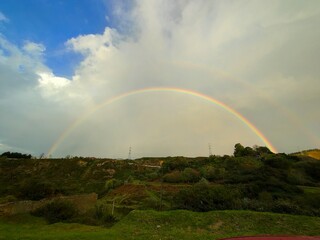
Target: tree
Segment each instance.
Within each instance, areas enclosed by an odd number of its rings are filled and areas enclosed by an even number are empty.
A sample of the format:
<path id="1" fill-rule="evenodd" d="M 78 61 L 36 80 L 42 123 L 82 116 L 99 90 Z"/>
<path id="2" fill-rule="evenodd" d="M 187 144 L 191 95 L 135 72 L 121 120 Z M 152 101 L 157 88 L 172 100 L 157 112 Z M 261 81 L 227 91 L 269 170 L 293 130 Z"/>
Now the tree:
<path id="1" fill-rule="evenodd" d="M 13 158 L 26 159 L 31 159 L 32 155 L 31 157 L 31 154 L 24 154 L 16 152 L 11 152 L 7 151 L 9 152 L 3 152 L 5 153 L 1 154 L 1 157 Z"/>
<path id="2" fill-rule="evenodd" d="M 258 155 L 268 154 L 272 154 L 272 153 L 269 148 L 268 148 L 264 146 L 260 146 L 254 145 L 256 146 L 253 146 L 254 151 L 256 151 Z"/>
<path id="3" fill-rule="evenodd" d="M 244 147 L 239 143 L 238 142 L 235 146 L 234 152 L 234 156 L 236 157 L 249 156 L 255 156 L 256 154 L 256 152 L 250 147 Z"/>
<path id="4" fill-rule="evenodd" d="M 235 144 L 234 149 L 234 155 L 235 157 L 239 157 L 244 156 L 243 154 L 245 149 L 240 143 L 236 143 L 238 144 Z"/>

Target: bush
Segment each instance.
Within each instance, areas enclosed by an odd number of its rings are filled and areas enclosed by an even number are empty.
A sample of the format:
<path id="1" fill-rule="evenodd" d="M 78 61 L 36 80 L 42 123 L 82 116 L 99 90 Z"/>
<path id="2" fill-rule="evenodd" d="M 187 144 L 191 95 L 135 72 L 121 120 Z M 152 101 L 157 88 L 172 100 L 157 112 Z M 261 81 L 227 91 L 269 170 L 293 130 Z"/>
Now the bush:
<path id="1" fill-rule="evenodd" d="M 63 200 L 54 200 L 33 212 L 33 215 L 41 217 L 43 217 L 50 223 L 55 223 L 57 222 L 70 220 L 77 215 L 77 211 L 76 209 L 71 202 Z"/>
<path id="2" fill-rule="evenodd" d="M 101 205 L 96 205 L 94 214 L 94 218 L 98 220 L 102 225 L 110 226 L 117 222 L 117 218 L 113 215 L 109 213 L 106 207 L 107 206 Z"/>
<path id="3" fill-rule="evenodd" d="M 33 180 L 31 180 L 21 186 L 20 195 L 19 197 L 23 199 L 34 200 L 39 200 L 54 195 L 56 191 L 52 184 L 47 182 L 40 182 Z"/>
<path id="4" fill-rule="evenodd" d="M 179 171 L 174 171 L 169 173 L 168 173 L 163 176 L 164 183 L 165 182 L 174 183 L 178 183 L 183 182 L 183 177 L 181 172 Z"/>
<path id="5" fill-rule="evenodd" d="M 182 173 L 182 177 L 184 182 L 188 182 L 188 183 L 192 182 L 193 183 L 199 181 L 200 177 L 200 173 L 196 170 L 192 168 L 185 168 Z"/>
<path id="6" fill-rule="evenodd" d="M 319 181 L 320 181 L 320 162 L 318 161 L 314 162 L 311 162 L 308 164 L 307 165 L 305 169 L 306 169 L 306 173 L 314 179 L 314 180 Z"/>
<path id="7" fill-rule="evenodd" d="M 177 208 L 187 209 L 190 210 L 203 212 L 205 211 L 218 210 L 233 209 L 237 209 L 241 207 L 238 201 L 236 200 L 240 198 L 240 192 L 236 189 L 230 187 L 220 186 L 211 186 L 207 183 L 205 181 L 201 181 L 193 186 L 191 189 L 184 189 L 179 192 L 176 196 L 175 201 L 177 205 Z"/>
<path id="8" fill-rule="evenodd" d="M 210 166 L 206 166 L 201 169 L 202 174 L 206 179 L 211 180 L 215 180 L 216 176 L 215 173 L 215 169 L 214 167 L 209 165 Z"/>
<path id="9" fill-rule="evenodd" d="M 99 198 L 100 198 L 107 194 L 110 190 L 114 189 L 124 184 L 124 181 L 116 179 L 112 178 L 114 179 L 110 179 L 106 181 L 102 190 L 98 192 Z"/>
<path id="10" fill-rule="evenodd" d="M 268 203 L 272 203 L 273 199 L 272 194 L 268 192 L 264 191 L 262 192 L 260 192 L 258 196 L 258 199 L 263 202 Z"/>
<path id="11" fill-rule="evenodd" d="M 2 197 L 0 199 L 0 204 L 11 202 L 13 202 L 17 200 L 15 196 L 11 195 L 6 195 L 8 196 Z"/>
<path id="12" fill-rule="evenodd" d="M 168 173 L 163 176 L 163 180 L 166 182 L 173 183 L 178 183 L 182 182 L 193 183 L 199 181 L 200 177 L 200 172 L 192 168 L 185 168 L 182 172 L 180 171 L 175 171 Z"/>
<path id="13" fill-rule="evenodd" d="M 276 201 L 275 201 L 271 208 L 271 211 L 274 212 L 280 213 L 295 214 L 301 214 L 302 212 L 302 211 L 299 206 L 294 203 L 291 201 L 284 199 L 280 199 Z"/>
<path id="14" fill-rule="evenodd" d="M 269 155 L 264 161 L 265 165 L 269 166 L 273 168 L 275 168 L 279 170 L 288 170 L 292 164 L 292 162 L 290 162 L 286 156 L 287 155 L 282 154 L 278 154 L 276 155 Z"/>
<path id="15" fill-rule="evenodd" d="M 305 208 L 310 208 L 319 209 L 320 211 L 320 193 L 315 192 L 313 193 L 305 193 L 302 195 L 295 198 L 295 200 L 299 205 L 304 207 Z"/>
<path id="16" fill-rule="evenodd" d="M 166 173 L 168 173 L 172 171 L 181 171 L 187 167 L 188 167 L 189 163 L 186 158 L 182 157 L 175 157 L 173 158 L 169 158 L 168 160 L 164 161 L 161 167 L 161 172 Z"/>

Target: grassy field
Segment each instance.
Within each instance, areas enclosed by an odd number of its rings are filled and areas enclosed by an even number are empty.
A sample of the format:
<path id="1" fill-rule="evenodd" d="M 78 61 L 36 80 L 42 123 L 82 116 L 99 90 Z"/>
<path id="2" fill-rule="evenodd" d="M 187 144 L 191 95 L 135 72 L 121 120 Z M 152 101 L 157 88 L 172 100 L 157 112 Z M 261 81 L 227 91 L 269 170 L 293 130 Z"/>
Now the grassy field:
<path id="1" fill-rule="evenodd" d="M 177 211 L 155 212 L 157 211 L 138 211 L 136 210 L 132 212 L 111 228 L 96 227 L 70 223 L 59 223 L 47 225 L 44 220 L 27 215 L 12 216 L 6 218 L 0 217 L 0 239 L 3 240 L 33 239 L 37 240 L 50 239 L 76 240 L 103 239 L 204 239 L 216 239 L 233 236 L 267 234 L 304 235 L 320 235 L 320 218 L 315 217 L 299 216 L 269 213 L 262 213 L 247 211 L 215 211 L 203 213 L 199 213 L 181 210 Z"/>

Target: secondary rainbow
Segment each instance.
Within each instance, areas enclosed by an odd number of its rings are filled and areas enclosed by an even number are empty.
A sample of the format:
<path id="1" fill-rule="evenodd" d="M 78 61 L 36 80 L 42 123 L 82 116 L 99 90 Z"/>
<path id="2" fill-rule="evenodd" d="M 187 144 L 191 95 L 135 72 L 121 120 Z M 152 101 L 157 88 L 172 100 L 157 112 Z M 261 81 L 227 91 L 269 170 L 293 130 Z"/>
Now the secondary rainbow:
<path id="1" fill-rule="evenodd" d="M 148 88 L 140 89 L 124 93 L 111 98 L 106 100 L 99 104 L 98 104 L 75 120 L 60 136 L 54 143 L 50 148 L 47 154 L 48 156 L 52 154 L 69 134 L 77 127 L 82 123 L 90 116 L 98 110 L 105 106 L 130 96 L 146 93 L 159 92 L 170 92 L 190 95 L 210 102 L 222 108 L 233 115 L 242 122 L 259 137 L 266 146 L 273 152 L 277 152 L 277 150 L 272 144 L 257 127 L 256 127 L 247 119 L 241 114 L 229 106 L 222 102 L 214 98 L 199 92 L 194 91 L 186 89 L 167 87 L 155 87 L 153 88 Z"/>

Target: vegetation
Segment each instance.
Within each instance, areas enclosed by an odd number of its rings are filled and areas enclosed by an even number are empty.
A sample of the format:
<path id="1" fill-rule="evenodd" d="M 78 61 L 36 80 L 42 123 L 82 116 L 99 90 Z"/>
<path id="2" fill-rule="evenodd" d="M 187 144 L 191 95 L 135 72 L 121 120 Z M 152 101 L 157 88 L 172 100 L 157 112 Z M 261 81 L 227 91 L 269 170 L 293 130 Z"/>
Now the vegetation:
<path id="1" fill-rule="evenodd" d="M 312 157 L 312 158 L 320 160 L 320 149 L 308 149 L 310 150 L 306 150 L 299 152 L 293 153 L 293 155 L 301 156 L 305 156 Z"/>
<path id="2" fill-rule="evenodd" d="M 212 235 L 209 222 L 201 223 L 203 216 L 213 216 L 221 218 L 242 218 L 241 214 L 248 215 L 262 224 L 258 217 L 274 219 L 275 216 L 296 220 L 290 222 L 294 227 L 299 220 L 302 227 L 304 219 L 318 219 L 320 215 L 320 161 L 304 154 L 275 154 L 265 147 L 245 147 L 238 143 L 235 147 L 233 156 L 216 156 L 192 158 L 183 157 L 147 158 L 132 160 L 118 160 L 74 157 L 66 159 L 26 159 L 2 157 L 0 163 L 0 203 L 23 200 L 39 200 L 56 196 L 97 192 L 99 197 L 97 205 L 93 210 L 81 215 L 68 202 L 54 201 L 32 213 L 40 216 L 50 223 L 63 222 L 71 225 L 58 225 L 62 226 L 73 226 L 77 229 L 88 229 L 88 239 L 99 238 L 99 232 L 112 236 L 120 236 L 120 239 L 141 239 L 154 230 L 154 240 L 162 232 L 169 240 L 171 236 L 188 238 L 200 236 L 205 239 Z M 216 236 L 230 236 L 237 233 L 235 225 L 228 230 L 217 230 Z M 261 227 L 256 231 L 239 223 L 244 234 L 264 233 Z M 103 229 L 72 225 L 70 222 L 96 226 L 113 227 L 107 232 Z M 138 231 L 133 228 L 136 224 L 131 217 L 134 216 L 141 220 L 144 230 Z M 187 225 L 178 225 L 183 217 L 197 219 L 197 223 L 191 222 Z M 13 227 L 3 218 L 1 233 Z M 131 231 L 131 235 L 118 232 L 119 226 Z M 177 215 L 176 223 L 169 219 L 173 214 Z M 320 234 L 316 232 L 300 231 L 306 234 Z M 139 211 L 131 211 L 138 210 L 154 210 L 167 212 Z M 242 224 L 254 224 L 249 219 Z M 286 234 L 295 234 L 294 230 L 289 230 Z M 289 214 L 293 216 L 273 214 L 270 213 Z M 69 237 L 61 235 L 61 239 L 69 239 Z M 153 219 L 148 223 L 142 219 Z M 55 232 L 55 225 L 49 228 Z M 188 237 L 181 235 L 187 231 Z M 189 227 L 195 233 L 188 232 Z M 194 212 L 187 212 L 180 210 L 189 210 Z M 129 223 L 133 226 L 123 226 Z M 153 220 L 157 225 L 153 226 Z"/>
<path id="3" fill-rule="evenodd" d="M 70 220 L 77 215 L 77 212 L 75 208 L 72 204 L 73 203 L 63 200 L 57 200 L 49 203 L 40 208 L 35 210 L 33 213 L 35 216 L 44 217 L 48 222 L 49 223 L 53 223 L 65 221 Z"/>
<path id="4" fill-rule="evenodd" d="M 19 159 L 30 159 L 32 158 L 31 154 L 24 154 L 16 152 L 11 152 L 7 151 L 9 152 L 5 152 L 0 155 L 0 157 L 10 158 Z"/>
<path id="5" fill-rule="evenodd" d="M 133 211 L 119 222 L 110 228 L 70 223 L 59 223 L 48 225 L 41 219 L 26 215 L 19 215 L 8 217 L 0 217 L 0 239 L 10 240 L 17 239 L 49 240 L 53 239 L 72 240 L 76 240 L 80 239 L 84 240 L 120 239 L 124 240 L 129 239 L 210 239 L 220 239 L 225 237 L 272 234 L 277 235 L 320 235 L 320 219 L 316 217 L 285 215 L 287 214 L 260 213 L 249 211 L 217 211 L 201 213 L 180 210 L 163 212 L 151 211 Z"/>

